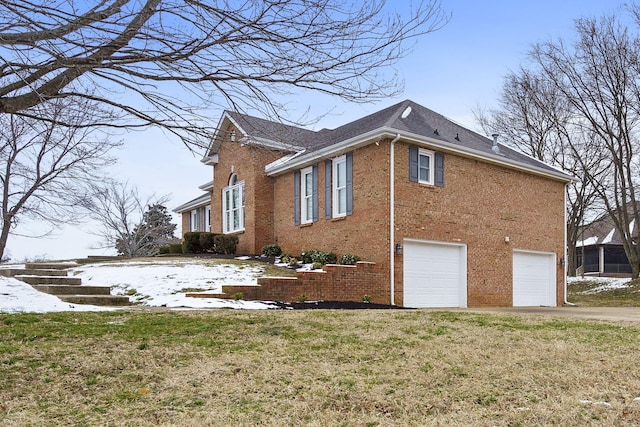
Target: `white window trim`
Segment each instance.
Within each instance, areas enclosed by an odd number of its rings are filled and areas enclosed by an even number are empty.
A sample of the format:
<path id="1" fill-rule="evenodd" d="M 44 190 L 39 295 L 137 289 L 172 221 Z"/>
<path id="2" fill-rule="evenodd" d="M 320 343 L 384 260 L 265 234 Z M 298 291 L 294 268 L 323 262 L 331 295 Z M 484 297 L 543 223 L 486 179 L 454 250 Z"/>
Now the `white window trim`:
<path id="1" fill-rule="evenodd" d="M 244 231 L 244 211 L 245 207 L 244 198 L 244 181 L 240 181 L 233 185 L 222 188 L 222 204 L 223 226 L 223 233 L 226 234 L 234 233 Z M 239 227 L 236 229 L 232 228 L 234 223 L 229 224 L 227 220 L 227 211 L 232 212 L 232 209 L 228 209 L 226 205 L 227 193 L 231 193 L 231 197 L 233 197 L 233 192 L 236 188 L 240 189 L 241 205 L 238 209 L 239 211 Z"/>
<path id="2" fill-rule="evenodd" d="M 435 152 L 421 148 L 420 148 L 418 152 L 418 182 L 421 183 L 431 185 L 435 185 Z M 429 158 L 429 173 L 428 180 L 424 180 L 420 179 L 421 174 L 420 173 L 420 156 L 424 156 Z"/>
<path id="3" fill-rule="evenodd" d="M 337 157 L 332 160 L 332 217 L 335 218 L 344 217 L 347 215 L 347 211 L 346 202 L 344 208 L 344 212 L 339 212 L 339 197 L 340 191 L 345 191 L 345 199 L 346 197 L 347 186 L 346 179 L 346 155 L 341 156 Z M 344 163 L 345 169 L 345 181 L 343 187 L 338 188 L 338 166 Z"/>
<path id="4" fill-rule="evenodd" d="M 193 209 L 195 210 L 190 211 L 190 230 L 188 231 L 195 232 L 199 231 L 199 220 L 198 209 Z"/>
<path id="5" fill-rule="evenodd" d="M 301 224 L 308 224 L 313 222 L 313 186 L 310 194 L 306 194 L 306 179 L 307 175 L 310 175 L 313 183 L 313 167 L 308 167 L 301 170 L 300 177 L 300 216 L 301 214 L 300 220 Z M 311 211 L 310 213 L 307 208 L 308 206 L 307 202 L 309 198 L 312 202 Z"/>

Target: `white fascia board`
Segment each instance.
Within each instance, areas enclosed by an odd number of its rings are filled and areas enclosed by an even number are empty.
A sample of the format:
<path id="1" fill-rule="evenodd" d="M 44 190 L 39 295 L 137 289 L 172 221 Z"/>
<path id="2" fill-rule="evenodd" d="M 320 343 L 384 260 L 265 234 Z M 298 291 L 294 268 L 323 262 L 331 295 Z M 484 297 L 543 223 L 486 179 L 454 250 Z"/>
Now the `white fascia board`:
<path id="1" fill-rule="evenodd" d="M 490 154 L 416 134 L 399 131 L 388 127 L 383 127 L 299 157 L 294 161 L 290 161 L 271 167 L 273 163 L 265 167 L 265 173 L 269 176 L 276 176 L 291 170 L 301 168 L 314 163 L 321 159 L 336 156 L 384 138 L 394 138 L 400 134 L 401 140 L 431 148 L 438 148 L 466 157 L 478 159 L 510 168 L 534 173 L 565 182 L 569 182 L 575 179 L 560 171 L 556 172 L 511 160 L 498 155 Z"/>
<path id="2" fill-rule="evenodd" d="M 225 119 L 229 120 L 242 134 L 246 135 L 246 133 L 232 117 L 225 111 L 219 120 L 215 132 L 207 150 L 207 154 L 202 161 L 206 164 L 205 160 L 214 157 L 218 155 L 210 156 L 213 145 L 217 139 L 219 134 L 222 130 L 222 125 Z M 217 162 L 217 156 L 216 158 L 216 164 Z M 206 163 L 209 164 L 211 163 Z"/>
<path id="3" fill-rule="evenodd" d="M 198 187 L 200 189 L 204 191 L 209 191 L 213 189 L 213 181 L 210 181 Z"/>
<path id="4" fill-rule="evenodd" d="M 206 156 L 200 161 L 206 165 L 210 165 L 213 166 L 217 164 L 219 160 L 218 154 L 215 154 L 211 156 Z"/>
<path id="5" fill-rule="evenodd" d="M 270 163 L 265 166 L 265 170 L 276 168 L 280 165 L 284 164 L 303 154 L 305 150 L 298 151 L 300 152 L 290 154 L 278 159 L 273 162 Z"/>
<path id="6" fill-rule="evenodd" d="M 286 151 L 290 151 L 299 152 L 305 149 L 302 147 L 277 141 L 264 138 L 256 137 L 243 137 L 240 141 L 241 144 L 254 145 L 258 145 L 270 148 Z"/>
<path id="7" fill-rule="evenodd" d="M 269 176 L 276 176 L 293 169 L 298 169 L 314 163 L 319 159 L 333 157 L 347 152 L 364 145 L 371 143 L 375 137 L 381 138 L 388 135 L 380 133 L 382 129 L 378 129 L 327 147 L 312 152 L 306 155 L 293 155 L 290 161 L 282 162 L 277 161 L 265 166 L 265 173 Z M 393 133 L 391 137 L 397 135 Z"/>
<path id="8" fill-rule="evenodd" d="M 192 210 L 199 207 L 210 205 L 211 201 L 211 193 L 208 193 L 181 205 L 172 210 L 174 213 L 180 213 Z"/>
<path id="9" fill-rule="evenodd" d="M 548 165 L 555 170 L 550 170 L 531 165 L 527 165 L 517 161 L 509 159 L 500 155 L 487 153 L 439 140 L 410 133 L 405 134 L 399 132 L 403 140 L 419 144 L 424 144 L 458 154 L 465 157 L 469 157 L 486 161 L 490 163 L 499 165 L 514 169 L 530 172 L 565 182 L 575 181 L 575 178 Z"/>

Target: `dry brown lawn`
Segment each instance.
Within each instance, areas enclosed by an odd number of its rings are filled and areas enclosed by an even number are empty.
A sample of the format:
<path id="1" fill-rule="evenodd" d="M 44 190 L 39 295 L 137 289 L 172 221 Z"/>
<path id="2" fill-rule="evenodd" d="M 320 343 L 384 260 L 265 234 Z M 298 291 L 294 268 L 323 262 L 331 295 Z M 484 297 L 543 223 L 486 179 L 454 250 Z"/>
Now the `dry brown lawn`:
<path id="1" fill-rule="evenodd" d="M 640 425 L 639 325 L 591 321 L 424 310 L 383 310 L 221 311 L 132 311 L 128 312 L 0 315 L 0 426 L 83 425 L 141 426 L 152 425 L 200 426 L 253 425 L 365 426 L 432 425 L 445 426 Z"/>

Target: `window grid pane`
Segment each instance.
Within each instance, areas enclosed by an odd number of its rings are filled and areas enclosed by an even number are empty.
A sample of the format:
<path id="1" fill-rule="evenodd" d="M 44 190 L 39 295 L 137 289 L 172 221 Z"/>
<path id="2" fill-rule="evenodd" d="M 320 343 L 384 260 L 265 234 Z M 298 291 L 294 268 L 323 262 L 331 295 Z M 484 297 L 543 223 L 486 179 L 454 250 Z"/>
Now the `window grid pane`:
<path id="1" fill-rule="evenodd" d="M 242 230 L 244 226 L 243 222 L 244 210 L 244 187 L 243 182 L 234 186 L 228 187 L 223 190 L 223 232 L 227 233 Z"/>
<path id="2" fill-rule="evenodd" d="M 419 157 L 418 176 L 420 182 L 432 184 L 433 179 L 431 175 L 431 156 L 427 154 L 420 154 Z"/>

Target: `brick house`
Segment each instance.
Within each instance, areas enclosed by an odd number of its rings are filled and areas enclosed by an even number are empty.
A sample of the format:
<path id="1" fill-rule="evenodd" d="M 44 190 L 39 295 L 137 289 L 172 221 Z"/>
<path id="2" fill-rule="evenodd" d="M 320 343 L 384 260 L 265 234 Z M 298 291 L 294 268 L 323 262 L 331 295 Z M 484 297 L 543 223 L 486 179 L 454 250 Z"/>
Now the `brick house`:
<path id="1" fill-rule="evenodd" d="M 218 233 L 233 233 L 239 236 L 238 253 L 259 254 L 263 245 L 278 243 L 286 253 L 296 254 L 314 248 L 341 254 L 353 253 L 375 264 L 380 278 L 368 284 L 375 301 L 413 307 L 556 306 L 565 302 L 565 187 L 571 177 L 545 164 L 473 132 L 416 103 L 407 100 L 332 130 L 312 131 L 228 111 L 219 119 L 218 132 L 202 162 L 213 167 L 213 182 L 202 187 L 206 194 L 175 209 L 182 214 L 183 231 L 195 229 L 193 224 Z"/>

